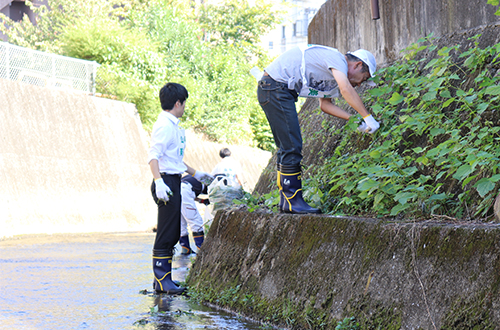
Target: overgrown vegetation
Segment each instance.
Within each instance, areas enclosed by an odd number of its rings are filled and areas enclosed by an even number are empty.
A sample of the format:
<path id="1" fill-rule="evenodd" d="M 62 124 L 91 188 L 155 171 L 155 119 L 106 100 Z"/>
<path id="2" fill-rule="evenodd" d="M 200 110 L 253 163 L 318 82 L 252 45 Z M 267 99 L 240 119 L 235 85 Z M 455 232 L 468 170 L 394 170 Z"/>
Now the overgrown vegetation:
<path id="1" fill-rule="evenodd" d="M 331 158 L 321 167 L 312 166 L 309 170 L 314 174 L 305 182 L 305 198 L 314 205 L 321 207 L 325 213 L 376 216 L 422 217 L 443 216 L 466 220 L 492 220 L 491 207 L 500 187 L 499 161 L 500 153 L 500 43 L 480 50 L 477 42 L 469 50 L 461 50 L 460 45 L 438 48 L 430 35 L 406 49 L 404 58 L 388 67 L 379 70 L 374 80 L 378 85 L 364 94 L 364 102 L 382 125 L 379 131 L 373 135 L 361 134 L 356 130 L 360 117 L 354 115 L 347 125 L 340 130 L 325 125 L 323 129 L 342 139 Z M 270 198 L 254 197 L 253 204 L 262 205 L 264 199 L 269 205 Z"/>
<path id="2" fill-rule="evenodd" d="M 259 38 L 281 20 L 280 11 L 264 1 L 258 1 L 251 7 L 247 1 L 227 0 L 218 5 L 204 4 L 196 5 L 195 2 L 178 0 L 113 0 L 107 1 L 89 0 L 48 0 L 47 5 L 35 6 L 30 1 L 26 1 L 37 15 L 35 25 L 25 16 L 21 22 L 15 22 L 0 13 L 0 30 L 7 36 L 10 43 L 29 48 L 94 61 L 100 64 L 97 75 L 97 92 L 101 95 L 136 104 L 145 128 L 150 130 L 159 112 L 158 91 L 168 81 L 178 82 L 186 86 L 190 94 L 182 126 L 192 128 L 215 141 L 256 146 L 270 151 L 274 146 L 270 129 L 255 97 L 256 81 L 248 72 L 254 66 L 264 67 L 270 60 L 258 46 Z"/>
<path id="3" fill-rule="evenodd" d="M 499 6 L 500 4 L 500 0 L 487 0 L 487 4 L 489 4 L 495 6 Z M 500 16 L 500 9 L 499 7 L 495 13 L 495 15 L 496 15 Z"/>

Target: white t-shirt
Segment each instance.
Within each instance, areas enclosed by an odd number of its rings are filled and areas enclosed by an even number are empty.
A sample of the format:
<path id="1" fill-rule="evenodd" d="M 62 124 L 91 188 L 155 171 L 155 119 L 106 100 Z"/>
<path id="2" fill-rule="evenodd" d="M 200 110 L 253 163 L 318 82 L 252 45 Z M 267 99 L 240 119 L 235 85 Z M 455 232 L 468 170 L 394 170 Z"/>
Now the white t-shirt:
<path id="1" fill-rule="evenodd" d="M 337 84 L 330 69 L 335 69 L 347 75 L 348 67 L 345 55 L 334 48 L 317 45 L 311 45 L 304 50 L 304 59 L 301 47 L 296 47 L 284 53 L 269 65 L 265 70 L 273 79 L 279 82 L 288 84 L 288 88 L 300 93 L 303 87 L 302 69 L 303 61 L 305 62 L 305 77 L 307 81 L 307 86 L 320 91 L 329 91 L 338 88 Z M 338 92 L 332 95 L 332 97 L 338 96 Z"/>
<path id="2" fill-rule="evenodd" d="M 234 178 L 237 176 L 235 175 L 240 175 L 242 171 L 241 166 L 237 161 L 230 156 L 228 156 L 224 158 L 223 157 L 222 161 L 215 166 L 211 174 L 215 176 L 219 174 L 223 174 L 229 177 Z"/>
<path id="3" fill-rule="evenodd" d="M 148 155 L 148 164 L 153 159 L 158 159 L 159 167 L 160 172 L 170 174 L 181 174 L 185 172 L 187 168 L 183 161 L 183 158 L 186 146 L 185 130 L 179 126 L 179 119 L 168 112 L 162 111 L 159 115 L 157 121 L 155 122 L 151 136 L 151 146 Z"/>

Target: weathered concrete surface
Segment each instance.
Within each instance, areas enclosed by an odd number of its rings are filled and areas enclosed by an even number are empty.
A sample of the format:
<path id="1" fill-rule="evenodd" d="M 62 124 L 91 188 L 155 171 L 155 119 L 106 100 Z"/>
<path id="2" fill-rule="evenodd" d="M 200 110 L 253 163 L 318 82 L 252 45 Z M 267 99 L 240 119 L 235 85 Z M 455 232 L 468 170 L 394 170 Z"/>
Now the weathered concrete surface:
<path id="1" fill-rule="evenodd" d="M 354 315 L 366 329 L 469 329 L 500 329 L 500 225 L 476 225 L 433 223 L 428 222 L 400 224 L 368 219 L 306 215 L 287 215 L 256 213 L 241 211 L 218 212 L 202 248 L 198 254 L 189 276 L 189 285 L 196 289 L 214 293 L 217 299 L 232 292 L 230 307 L 253 317 L 270 320 L 295 329 L 334 329 L 337 320 Z"/>
<path id="2" fill-rule="evenodd" d="M 147 162 L 147 139 L 143 131 L 134 105 L 122 102 L 88 96 L 82 94 L 39 87 L 0 79 L 1 100 L 0 107 L 0 237 L 20 234 L 107 231 L 145 230 L 153 226 L 156 221 L 156 209 L 149 190 L 151 176 Z"/>
<path id="3" fill-rule="evenodd" d="M 380 20 L 371 20 L 370 0 L 354 0 L 350 1 L 338 0 L 329 0 L 320 9 L 310 24 L 308 30 L 309 43 L 331 46 L 345 52 L 363 48 L 373 52 L 379 63 L 391 62 L 400 57 L 400 51 L 419 39 L 432 33 L 437 37 L 459 31 L 478 27 L 484 25 L 500 22 L 500 16 L 493 15 L 498 7 L 490 5 L 484 0 L 452 0 L 444 1 L 424 0 L 420 1 L 408 0 L 397 1 L 391 0 L 379 0 L 380 14 Z"/>

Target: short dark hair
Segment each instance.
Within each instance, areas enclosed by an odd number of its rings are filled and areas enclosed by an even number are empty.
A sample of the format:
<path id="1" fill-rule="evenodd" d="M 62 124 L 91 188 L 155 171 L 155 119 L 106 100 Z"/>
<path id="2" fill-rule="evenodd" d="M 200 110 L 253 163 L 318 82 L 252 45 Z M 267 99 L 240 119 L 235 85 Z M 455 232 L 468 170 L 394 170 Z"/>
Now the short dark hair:
<path id="1" fill-rule="evenodd" d="M 361 72 L 369 72 L 369 68 L 368 65 L 359 58 L 349 53 L 347 55 L 346 53 L 347 61 L 352 62 L 357 62 L 361 61 L 362 63 L 362 68 Z"/>
<path id="2" fill-rule="evenodd" d="M 165 110 L 172 110 L 174 106 L 177 101 L 184 103 L 188 96 L 188 92 L 186 88 L 182 85 L 177 83 L 166 83 L 161 89 L 159 93 L 159 97 L 162 109 Z"/>
<path id="3" fill-rule="evenodd" d="M 222 148 L 219 153 L 220 157 L 223 158 L 230 156 L 231 156 L 231 151 L 227 148 Z"/>

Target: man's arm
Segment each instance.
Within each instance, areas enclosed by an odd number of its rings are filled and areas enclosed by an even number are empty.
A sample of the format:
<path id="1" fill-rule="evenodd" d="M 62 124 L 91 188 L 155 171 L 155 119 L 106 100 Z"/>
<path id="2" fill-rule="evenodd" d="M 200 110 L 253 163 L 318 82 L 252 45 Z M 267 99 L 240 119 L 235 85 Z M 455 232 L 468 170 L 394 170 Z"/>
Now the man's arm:
<path id="1" fill-rule="evenodd" d="M 157 159 L 152 159 L 149 164 L 150 166 L 151 171 L 155 180 L 161 178 L 161 175 L 159 169 L 159 164 Z"/>
<path id="2" fill-rule="evenodd" d="M 331 69 L 333 75 L 338 85 L 341 94 L 348 104 L 353 108 L 364 118 L 370 114 L 366 109 L 361 99 L 354 88 L 349 81 L 347 76 L 343 72 L 333 69 Z M 326 112 L 323 108 L 322 110 Z"/>
<path id="3" fill-rule="evenodd" d="M 193 176 L 195 174 L 196 170 L 184 162 L 184 164 L 187 168 L 186 172 L 191 175 Z"/>
<path id="4" fill-rule="evenodd" d="M 213 180 L 213 176 L 211 174 L 200 171 L 198 171 L 191 167 L 187 164 L 184 161 L 184 164 L 187 168 L 186 172 L 195 178 L 196 180 L 201 181 L 206 180 L 204 179 L 208 178 L 211 180 Z"/>
<path id="5" fill-rule="evenodd" d="M 319 101 L 320 105 L 320 109 L 324 112 L 330 115 L 347 120 L 349 119 L 351 115 L 344 110 L 332 103 L 332 102 L 331 98 L 320 98 Z"/>

